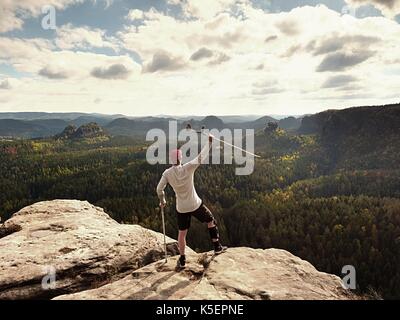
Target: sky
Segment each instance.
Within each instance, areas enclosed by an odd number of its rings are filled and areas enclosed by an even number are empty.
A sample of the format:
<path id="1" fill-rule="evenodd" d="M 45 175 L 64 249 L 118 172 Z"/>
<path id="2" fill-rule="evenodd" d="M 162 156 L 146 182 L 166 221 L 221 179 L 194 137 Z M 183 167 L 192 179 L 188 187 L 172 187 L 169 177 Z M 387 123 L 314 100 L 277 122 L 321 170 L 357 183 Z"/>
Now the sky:
<path id="1" fill-rule="evenodd" d="M 137 116 L 166 114 L 173 115 L 309 114 L 328 109 L 341 109 L 353 106 L 400 103 L 400 0 L 331 0 L 327 1 L 299 0 L 21 0 L 0 0 L 0 112 L 38 111 L 53 112 L 91 112 Z M 54 22 L 55 29 L 43 28 L 43 22 Z M 54 8 L 55 20 L 49 20 L 49 8 Z"/>

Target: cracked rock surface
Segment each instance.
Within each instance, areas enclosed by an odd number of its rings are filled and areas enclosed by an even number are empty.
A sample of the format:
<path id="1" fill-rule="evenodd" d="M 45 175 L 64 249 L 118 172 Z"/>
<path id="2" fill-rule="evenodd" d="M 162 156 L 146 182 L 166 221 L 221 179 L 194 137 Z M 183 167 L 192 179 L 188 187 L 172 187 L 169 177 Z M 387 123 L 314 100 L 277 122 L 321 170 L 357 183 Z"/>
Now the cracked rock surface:
<path id="1" fill-rule="evenodd" d="M 96 207 L 85 201 L 67 200 L 57 200 L 37 203 L 21 210 L 15 214 L 0 227 L 0 299 L 47 299 L 62 294 L 71 293 L 97 287 L 123 277 L 133 271 L 147 264 L 161 259 L 163 255 L 163 239 L 162 234 L 143 228 L 137 225 L 122 225 L 113 220 L 100 208 Z M 49 290 L 43 290 L 42 282 L 44 278 L 51 270 L 55 271 L 56 282 L 54 288 L 45 287 Z M 177 247 L 173 239 L 168 238 L 167 242 L 174 242 L 169 247 L 170 254 L 177 254 Z"/>
<path id="2" fill-rule="evenodd" d="M 151 264 L 137 270 L 124 278 L 96 289 L 59 297 L 55 299 L 159 299 L 164 300 L 197 299 L 224 300 L 229 299 L 240 300 L 244 299 L 267 300 L 308 300 L 335 299 L 346 300 L 356 298 L 342 288 L 340 279 L 336 276 L 319 272 L 309 263 L 283 250 L 271 249 L 266 250 L 245 248 L 230 248 L 223 254 L 213 257 L 211 253 L 206 254 L 206 261 L 212 259 L 208 266 L 204 268 L 204 256 L 195 254 L 189 255 L 187 267 L 178 273 L 174 269 L 178 257 L 170 258 L 167 263 L 160 261 Z"/>

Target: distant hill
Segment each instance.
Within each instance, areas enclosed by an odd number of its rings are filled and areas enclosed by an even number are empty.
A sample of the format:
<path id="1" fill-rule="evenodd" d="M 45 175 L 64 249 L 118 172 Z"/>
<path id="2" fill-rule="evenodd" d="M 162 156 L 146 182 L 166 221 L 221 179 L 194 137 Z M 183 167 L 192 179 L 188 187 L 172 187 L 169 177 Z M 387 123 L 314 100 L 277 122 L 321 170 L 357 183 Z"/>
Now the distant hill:
<path id="1" fill-rule="evenodd" d="M 278 122 L 277 120 L 269 116 L 264 116 L 255 120 L 238 123 L 231 123 L 227 124 L 227 126 L 235 129 L 253 129 L 256 131 L 260 130 L 266 127 L 267 123 L 270 122 Z"/>
<path id="2" fill-rule="evenodd" d="M 105 127 L 108 132 L 114 136 L 119 135 L 132 136 L 145 137 L 147 132 L 152 129 L 158 128 L 163 130 L 167 132 L 169 124 L 169 119 L 157 118 L 141 120 L 135 119 L 119 118 L 112 121 L 108 124 Z"/>
<path id="3" fill-rule="evenodd" d="M 88 123 L 96 123 L 103 127 L 113 120 L 114 116 L 78 113 L 67 113 L 63 114 L 59 113 L 39 113 L 33 112 L 31 113 L 0 113 L 0 137 L 3 136 L 17 138 L 36 138 L 53 136 L 61 132 L 66 127 L 69 125 L 73 125 L 79 127 Z M 14 118 L 7 118 L 9 117 L 16 117 Z"/>
<path id="4" fill-rule="evenodd" d="M 79 128 L 81 126 L 88 123 L 95 123 L 104 128 L 112 135 L 117 136 L 145 137 L 148 131 L 156 128 L 161 129 L 167 132 L 169 127 L 169 121 L 177 120 L 173 118 L 146 117 L 134 118 L 128 118 L 124 117 L 113 119 L 88 115 L 82 115 L 73 120 L 53 119 L 20 120 L 16 119 L 0 119 L 1 128 L 0 129 L 0 136 L 4 136 L 18 138 L 36 138 L 53 136 L 60 133 L 69 125 Z M 221 130 L 225 128 L 232 129 L 253 129 L 257 131 L 264 129 L 269 122 L 276 122 L 280 124 L 281 128 L 288 129 L 295 129 L 299 120 L 294 118 L 292 119 L 286 119 L 279 121 L 266 115 L 253 121 L 232 122 L 224 122 L 220 117 L 212 116 L 208 116 L 199 120 L 191 119 L 186 121 L 178 120 L 178 129 L 183 129 L 189 122 L 195 130 L 204 127 L 210 129 L 216 129 Z M 39 116 L 42 114 L 34 113 L 30 113 L 22 117 Z M 78 114 L 70 114 L 75 116 Z"/>
<path id="5" fill-rule="evenodd" d="M 302 119 L 300 118 L 290 117 L 282 119 L 278 123 L 279 127 L 285 130 L 296 130 L 300 128 L 302 121 Z"/>
<path id="6" fill-rule="evenodd" d="M 392 105 L 357 107 L 340 110 L 329 110 L 313 115 L 304 117 L 299 129 L 299 133 L 306 134 L 321 134 L 325 136 L 341 136 L 350 134 L 360 130 L 369 135 L 381 135 L 385 133 L 400 129 L 400 104 L 394 104 Z"/>
<path id="7" fill-rule="evenodd" d="M 220 119 L 225 123 L 236 123 L 249 122 L 254 121 L 260 118 L 260 115 L 218 115 L 217 117 Z M 179 121 L 186 122 L 193 120 L 197 121 L 201 121 L 206 117 L 204 116 L 198 116 L 192 115 L 182 116 L 160 115 L 159 114 L 158 118 L 173 118 Z"/>
<path id="8" fill-rule="evenodd" d="M 145 137 L 148 131 L 152 129 L 161 129 L 168 133 L 169 125 L 169 121 L 176 119 L 168 118 L 147 117 L 143 118 L 132 119 L 122 118 L 116 119 L 111 122 L 107 125 L 105 127 L 111 134 L 116 135 L 123 135 Z M 187 124 L 191 124 L 194 129 L 199 129 L 203 126 L 208 129 L 222 129 L 226 127 L 223 121 L 217 117 L 213 116 L 208 116 L 200 120 L 196 120 L 192 119 L 187 121 L 178 120 L 178 130 L 185 128 Z"/>
<path id="9" fill-rule="evenodd" d="M 91 122 L 104 126 L 116 118 L 121 117 L 121 115 L 106 115 L 94 113 L 90 114 L 86 113 L 57 113 L 35 112 L 0 112 L 0 137 L 25 138 L 29 139 L 30 138 L 51 137 L 61 132 L 66 126 L 71 125 L 78 127 Z"/>
<path id="10" fill-rule="evenodd" d="M 290 117 L 279 120 L 269 116 L 265 116 L 255 120 L 235 123 L 227 123 L 227 127 L 242 129 L 253 129 L 256 131 L 262 130 L 266 127 L 268 123 L 273 122 L 277 123 L 280 128 L 291 131 L 296 130 L 300 127 L 302 119 L 300 118 Z"/>
<path id="11" fill-rule="evenodd" d="M 120 114 L 110 115 L 95 113 L 68 112 L 64 113 L 58 113 L 36 112 L 0 112 L 0 119 L 10 119 L 23 120 L 56 119 L 60 119 L 64 120 L 69 121 L 77 119 L 81 117 L 87 117 L 104 119 L 108 119 L 109 121 L 113 119 L 119 118 L 125 116 Z"/>
<path id="12" fill-rule="evenodd" d="M 6 136 L 18 138 L 29 138 L 46 137 L 51 136 L 61 131 L 68 124 L 66 121 L 58 119 L 32 120 L 29 121 L 12 119 L 0 119 L 0 136 Z"/>
<path id="13" fill-rule="evenodd" d="M 106 125 L 113 120 L 113 118 L 103 117 L 88 115 L 84 115 L 70 121 L 69 122 L 69 123 L 78 127 L 85 124 L 89 123 L 94 122 L 100 125 L 100 126 L 104 126 Z"/>
<path id="14" fill-rule="evenodd" d="M 269 116 L 265 116 L 254 119 L 256 116 L 217 116 L 195 117 L 189 119 L 186 117 L 156 116 L 138 117 L 128 117 L 120 115 L 110 115 L 78 113 L 56 113 L 34 112 L 13 112 L 9 113 L 0 113 L 0 123 L 2 126 L 0 129 L 0 137 L 3 136 L 17 138 L 35 138 L 53 136 L 59 133 L 66 127 L 70 125 L 78 127 L 88 123 L 95 123 L 104 128 L 111 134 L 115 136 L 127 136 L 139 138 L 144 138 L 149 130 L 157 128 L 167 131 L 169 126 L 169 121 L 178 121 L 178 129 L 184 128 L 189 122 L 193 128 L 199 129 L 204 126 L 205 128 L 221 130 L 225 128 L 232 129 L 253 129 L 257 131 L 264 129 L 269 122 L 275 122 L 279 123 L 280 127 L 286 130 L 292 130 L 298 128 L 300 120 L 293 118 L 284 119 L 279 121 Z"/>
<path id="15" fill-rule="evenodd" d="M 400 159 L 398 155 L 400 154 L 400 104 L 393 105 L 361 107 L 345 109 L 346 110 L 330 110 L 310 116 L 304 118 L 298 131 L 302 134 L 313 134 L 318 136 L 319 140 L 327 155 L 334 164 L 339 167 L 372 169 L 377 168 L 396 167 L 400 167 Z"/>
<path id="16" fill-rule="evenodd" d="M 219 118 L 215 116 L 208 116 L 206 117 L 200 121 L 200 125 L 210 129 L 218 129 L 220 130 L 226 127 L 223 121 Z"/>
<path id="17" fill-rule="evenodd" d="M 0 119 L 5 119 L 26 120 L 51 119 L 66 119 L 68 120 L 77 118 L 81 116 L 85 115 L 85 113 L 56 113 L 36 112 L 0 112 Z"/>

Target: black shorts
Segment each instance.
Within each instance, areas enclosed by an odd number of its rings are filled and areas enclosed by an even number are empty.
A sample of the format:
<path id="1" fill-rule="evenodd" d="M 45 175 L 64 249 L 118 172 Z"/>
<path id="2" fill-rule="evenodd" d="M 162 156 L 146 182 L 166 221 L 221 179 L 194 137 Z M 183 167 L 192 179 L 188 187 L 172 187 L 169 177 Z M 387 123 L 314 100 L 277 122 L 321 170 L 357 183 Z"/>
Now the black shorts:
<path id="1" fill-rule="evenodd" d="M 193 216 L 201 222 L 204 223 L 208 223 L 213 221 L 214 217 L 210 210 L 203 204 L 202 203 L 200 207 L 199 208 L 192 212 L 184 213 L 177 212 L 178 227 L 180 231 L 186 230 L 190 228 L 191 221 L 191 217 Z"/>

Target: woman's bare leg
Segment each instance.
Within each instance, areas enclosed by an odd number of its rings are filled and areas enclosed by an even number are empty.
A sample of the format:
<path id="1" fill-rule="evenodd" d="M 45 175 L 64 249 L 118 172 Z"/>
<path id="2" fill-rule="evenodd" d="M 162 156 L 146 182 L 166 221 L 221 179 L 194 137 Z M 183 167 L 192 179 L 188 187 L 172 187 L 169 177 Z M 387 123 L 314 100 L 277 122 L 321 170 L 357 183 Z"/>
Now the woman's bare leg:
<path id="1" fill-rule="evenodd" d="M 186 241 L 186 237 L 188 230 L 179 230 L 178 239 L 178 243 L 180 255 L 183 256 L 185 255 Z"/>

